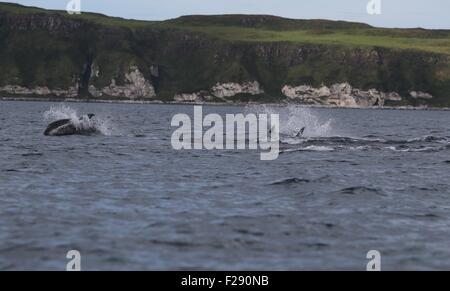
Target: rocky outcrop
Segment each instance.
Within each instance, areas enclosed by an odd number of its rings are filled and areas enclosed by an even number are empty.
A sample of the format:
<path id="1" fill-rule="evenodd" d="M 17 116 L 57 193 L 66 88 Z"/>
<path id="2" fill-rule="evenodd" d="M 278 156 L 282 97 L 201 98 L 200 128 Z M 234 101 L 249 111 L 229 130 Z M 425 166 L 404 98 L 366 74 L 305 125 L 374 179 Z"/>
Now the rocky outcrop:
<path id="1" fill-rule="evenodd" d="M 325 86 L 321 86 L 320 88 L 315 88 L 311 86 L 307 85 L 303 85 L 294 87 L 289 85 L 285 85 L 282 89 L 282 91 L 283 95 L 291 99 L 312 99 L 316 98 L 327 97 L 331 95 L 331 92 L 329 88 Z"/>
<path id="2" fill-rule="evenodd" d="M 201 92 L 193 93 L 186 93 L 178 94 L 174 96 L 174 100 L 178 102 L 194 102 L 194 103 L 207 101 L 211 101 L 213 100 L 213 96 L 207 91 L 199 91 Z"/>
<path id="3" fill-rule="evenodd" d="M 104 88 L 98 89 L 93 85 L 89 85 L 89 92 L 92 96 L 97 98 L 102 96 L 117 97 L 125 97 L 130 99 L 147 98 L 154 98 L 156 95 L 155 90 L 152 84 L 144 76 L 139 70 L 136 66 L 132 66 L 129 71 L 129 72 L 125 74 L 124 85 L 118 85 L 115 79 L 112 79 L 110 85 Z"/>
<path id="4" fill-rule="evenodd" d="M 99 89 L 92 85 L 89 86 L 89 92 L 93 97 L 98 98 L 103 96 L 114 97 L 125 97 L 130 99 L 147 98 L 152 98 L 156 96 L 155 90 L 150 81 L 146 80 L 145 78 L 138 68 L 133 66 L 125 76 L 123 81 L 124 85 L 117 85 L 116 80 L 112 78 L 110 86 Z M 67 98 L 72 98 L 79 97 L 79 87 L 78 83 L 76 85 L 65 89 L 55 88 L 57 89 L 51 89 L 46 86 L 38 86 L 30 88 L 17 85 L 7 85 L 0 88 L 0 93 L 11 95 L 24 96 L 45 96 L 43 97 L 53 96 Z M 91 78 L 99 77 L 100 71 L 97 65 L 92 65 L 91 70 Z"/>
<path id="5" fill-rule="evenodd" d="M 386 101 L 400 101 L 403 99 L 395 92 L 387 93 L 372 89 L 366 91 L 354 88 L 348 83 L 343 83 L 339 84 L 335 84 L 330 87 L 322 85 L 321 87 L 317 88 L 307 85 L 295 86 L 297 87 L 286 85 L 281 89 L 284 96 L 293 101 L 297 101 L 304 104 L 319 105 L 327 105 L 343 107 L 360 107 L 383 106 Z"/>
<path id="6" fill-rule="evenodd" d="M 388 101 L 399 102 L 403 100 L 401 96 L 396 92 L 392 92 L 385 94 L 385 100 Z"/>
<path id="7" fill-rule="evenodd" d="M 67 89 L 50 89 L 45 86 L 38 86 L 33 88 L 29 88 L 21 86 L 15 85 L 9 85 L 0 87 L 0 92 L 12 95 L 23 96 L 51 96 L 71 98 L 78 96 L 78 85 L 71 87 Z"/>
<path id="8" fill-rule="evenodd" d="M 431 99 L 434 97 L 431 94 L 419 91 L 411 91 L 410 94 L 411 97 L 415 99 Z"/>
<path id="9" fill-rule="evenodd" d="M 91 79 L 94 78 L 98 78 L 100 75 L 100 70 L 98 65 L 94 64 L 92 64 L 91 67 L 91 73 L 90 77 Z"/>
<path id="10" fill-rule="evenodd" d="M 150 68 L 150 73 L 153 77 L 158 78 L 160 75 L 159 70 L 159 66 L 157 65 L 151 65 Z"/>
<path id="11" fill-rule="evenodd" d="M 230 82 L 226 83 L 218 83 L 208 90 L 204 90 L 194 93 L 184 93 L 176 94 L 173 99 L 178 102 L 201 102 L 218 100 L 226 102 L 231 100 L 227 100 L 227 98 L 234 97 L 240 94 L 244 94 L 255 95 L 264 94 L 264 90 L 263 90 L 260 85 L 256 80 L 251 82 L 237 83 Z"/>
<path id="12" fill-rule="evenodd" d="M 263 94 L 264 92 L 260 85 L 256 80 L 251 82 L 245 82 L 240 84 L 238 83 L 218 83 L 211 88 L 211 92 L 215 97 L 222 98 L 231 97 L 235 96 L 239 94 L 245 94 L 256 95 Z"/>

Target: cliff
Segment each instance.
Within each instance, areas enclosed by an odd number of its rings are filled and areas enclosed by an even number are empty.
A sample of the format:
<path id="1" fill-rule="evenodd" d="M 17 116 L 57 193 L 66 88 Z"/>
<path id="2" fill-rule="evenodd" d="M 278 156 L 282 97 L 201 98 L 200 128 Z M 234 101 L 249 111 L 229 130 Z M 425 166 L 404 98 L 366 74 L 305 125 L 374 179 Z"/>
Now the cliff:
<path id="1" fill-rule="evenodd" d="M 450 31 L 414 29 L 381 29 L 358 23 L 320 20 L 295 20 L 263 15 L 190 16 L 160 22 L 151 22 L 128 20 L 87 13 L 78 15 L 0 3 L 0 96 L 49 96 L 57 98 L 124 99 L 199 102 L 232 102 L 236 101 L 277 102 L 361 107 L 391 105 L 450 106 Z"/>

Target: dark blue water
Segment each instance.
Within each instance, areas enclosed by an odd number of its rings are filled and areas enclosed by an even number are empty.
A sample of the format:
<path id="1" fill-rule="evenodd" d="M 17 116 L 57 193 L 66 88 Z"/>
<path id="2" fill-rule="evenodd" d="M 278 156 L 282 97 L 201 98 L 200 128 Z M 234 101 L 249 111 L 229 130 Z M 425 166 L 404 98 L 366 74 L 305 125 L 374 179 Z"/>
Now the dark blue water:
<path id="1" fill-rule="evenodd" d="M 47 112 L 55 103 L 35 102 L 0 102 L 0 270 L 66 270 L 66 252 L 73 249 L 81 251 L 83 270 L 311 270 L 365 270 L 368 250 L 379 250 L 382 255 L 382 270 L 417 270 L 450 269 L 450 112 L 328 109 L 264 108 L 268 112 L 280 112 L 282 120 L 282 153 L 276 161 L 261 161 L 259 151 L 174 151 L 169 140 L 173 131 L 170 125 L 172 115 L 179 113 L 193 114 L 193 106 L 72 103 L 67 105 L 79 114 L 96 113 L 103 134 L 91 136 L 45 137 L 42 133 L 52 117 L 74 114 L 66 107 Z M 251 113 L 256 108 L 204 106 L 205 113 Z M 289 133 L 306 125 L 305 138 L 292 138 Z"/>

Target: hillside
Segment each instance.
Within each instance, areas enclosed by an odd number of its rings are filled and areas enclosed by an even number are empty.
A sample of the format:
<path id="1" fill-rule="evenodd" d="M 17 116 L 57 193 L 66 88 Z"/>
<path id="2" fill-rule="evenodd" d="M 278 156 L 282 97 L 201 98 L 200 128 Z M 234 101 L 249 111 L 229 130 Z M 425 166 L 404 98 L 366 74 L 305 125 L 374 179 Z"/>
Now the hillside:
<path id="1" fill-rule="evenodd" d="M 310 104 L 348 106 L 411 105 L 450 106 L 450 30 L 398 29 L 375 28 L 365 24 L 340 21 L 316 20 L 295 20 L 266 15 L 185 16 L 167 21 L 136 21 L 89 13 L 69 15 L 63 11 L 52 11 L 0 2 L 0 96 L 50 96 L 58 98 L 127 99 L 228 102 L 237 101 L 276 102 L 292 102 Z"/>

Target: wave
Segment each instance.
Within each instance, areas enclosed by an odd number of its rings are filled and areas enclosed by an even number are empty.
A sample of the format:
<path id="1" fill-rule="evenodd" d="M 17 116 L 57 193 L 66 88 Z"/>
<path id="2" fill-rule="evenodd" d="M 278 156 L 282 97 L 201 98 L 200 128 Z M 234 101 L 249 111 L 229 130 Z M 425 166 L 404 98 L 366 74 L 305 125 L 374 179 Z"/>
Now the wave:
<path id="1" fill-rule="evenodd" d="M 281 138 L 281 153 L 288 153 L 304 151 L 381 151 L 386 150 L 398 152 L 434 152 L 448 150 L 450 149 L 450 141 L 447 137 L 433 136 L 426 136 L 408 139 L 389 139 L 373 136 L 367 136 L 360 138 L 356 137 L 334 136 L 328 137 L 317 137 Z"/>
<path id="2" fill-rule="evenodd" d="M 338 194 L 349 195 L 369 195 L 386 196 L 386 194 L 381 190 L 380 189 L 363 186 L 352 186 L 354 187 L 349 187 L 341 189 L 335 192 Z"/>
<path id="3" fill-rule="evenodd" d="M 386 147 L 387 149 L 398 152 L 433 152 L 440 151 L 446 149 L 445 147 L 440 147 L 442 146 L 436 147 L 432 147 L 432 146 L 417 148 L 412 148 L 404 146 L 394 147 L 396 146 L 389 146 L 391 147 Z"/>
<path id="4" fill-rule="evenodd" d="M 313 183 L 320 182 L 318 183 L 325 182 L 329 182 L 330 176 L 324 176 L 316 178 L 312 179 L 300 178 L 293 177 L 295 178 L 288 178 L 281 180 L 273 182 L 269 185 L 285 185 L 304 184 Z"/>
<path id="5" fill-rule="evenodd" d="M 405 142 L 409 143 L 424 142 L 430 143 L 432 142 L 443 143 L 448 143 L 449 141 L 450 140 L 446 137 L 442 137 L 436 136 L 429 135 L 425 136 L 411 139 L 409 139 Z"/>
<path id="6" fill-rule="evenodd" d="M 312 146 L 308 146 L 301 149 L 303 151 L 316 151 L 321 152 L 330 151 L 334 151 L 335 149 L 335 148 L 327 146 L 318 146 L 310 145 Z"/>
<path id="7" fill-rule="evenodd" d="M 274 182 L 269 185 L 284 185 L 297 184 L 301 184 L 308 183 L 311 181 L 307 179 L 292 178 L 288 178 L 283 180 Z"/>

